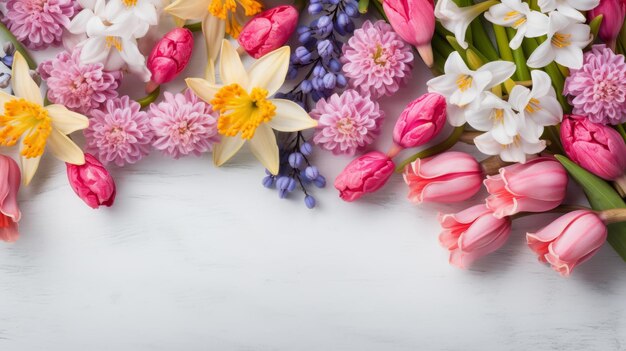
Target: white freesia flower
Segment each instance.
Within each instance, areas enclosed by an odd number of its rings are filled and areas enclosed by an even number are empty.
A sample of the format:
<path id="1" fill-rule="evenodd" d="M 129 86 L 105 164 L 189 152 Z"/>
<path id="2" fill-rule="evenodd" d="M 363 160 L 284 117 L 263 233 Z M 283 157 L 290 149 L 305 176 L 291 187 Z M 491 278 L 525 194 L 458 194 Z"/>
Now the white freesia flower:
<path id="1" fill-rule="evenodd" d="M 110 0 L 106 5 L 105 17 L 112 20 L 113 23 L 131 21 L 135 23 L 136 28 L 133 34 L 136 38 L 140 38 L 146 35 L 150 27 L 158 24 L 159 13 L 158 15 L 159 6 L 163 2 L 160 0 Z"/>
<path id="2" fill-rule="evenodd" d="M 494 139 L 500 143 L 505 144 L 513 142 L 513 138 L 518 134 L 518 122 L 519 118 L 513 110 L 510 104 L 494 94 L 490 92 L 484 92 L 481 99 L 474 104 L 474 108 L 470 109 L 466 115 L 467 123 L 477 130 L 491 133 Z"/>
<path id="3" fill-rule="evenodd" d="M 451 0 L 439 0 L 436 5 L 434 11 L 436 17 L 445 28 L 454 34 L 456 39 L 461 46 L 466 49 L 468 45 L 465 39 L 466 32 L 468 27 L 473 20 L 491 6 L 498 3 L 496 0 L 489 0 L 472 6 L 460 7 Z"/>
<path id="4" fill-rule="evenodd" d="M 519 48 L 524 37 L 531 38 L 538 37 L 547 34 L 548 30 L 548 16 L 537 11 L 531 11 L 528 4 L 518 0 L 502 0 L 502 3 L 490 7 L 488 12 L 485 13 L 485 18 L 495 24 L 512 28 L 517 30 L 516 34 L 510 41 L 509 46 L 513 49 Z"/>
<path id="5" fill-rule="evenodd" d="M 551 80 L 547 73 L 539 70 L 531 70 L 532 80 L 532 90 L 517 84 L 512 90 L 508 101 L 515 110 L 519 111 L 521 128 L 519 133 L 528 139 L 535 139 L 540 137 L 545 126 L 549 126 L 556 125 L 561 122 L 563 115 L 563 111 L 561 106 L 556 98 L 556 94 L 551 84 Z"/>
<path id="6" fill-rule="evenodd" d="M 473 102 L 487 89 L 500 84 L 510 78 L 515 71 L 515 64 L 505 61 L 496 61 L 487 63 L 475 71 L 469 69 L 458 52 L 454 52 L 448 56 L 444 69 L 445 74 L 441 76 L 433 78 L 427 82 L 430 92 L 435 92 L 445 96 L 448 103 L 448 121 L 454 126 L 459 126 L 465 123 L 465 115 L 468 105 Z"/>
<path id="7" fill-rule="evenodd" d="M 575 69 L 582 67 L 583 61 L 583 50 L 591 41 L 590 27 L 586 24 L 578 23 L 556 11 L 550 13 L 549 20 L 549 28 L 547 40 L 537 47 L 528 59 L 527 63 L 529 67 L 536 68 L 540 68 L 545 66 L 554 61 L 564 66 Z"/>
<path id="8" fill-rule="evenodd" d="M 487 155 L 499 155 L 502 160 L 506 162 L 518 162 L 522 163 L 526 162 L 527 155 L 536 154 L 544 150 L 546 146 L 545 141 L 537 139 L 528 140 L 519 134 L 513 137 L 512 142 L 504 144 L 497 141 L 491 133 L 485 133 L 473 139 L 474 140 L 475 146 L 483 153 Z"/>
<path id="9" fill-rule="evenodd" d="M 542 12 L 547 13 L 557 10 L 561 14 L 581 22 L 585 22 L 585 16 L 580 12 L 590 10 L 598 6 L 600 1 L 598 0 L 539 0 L 538 4 Z"/>

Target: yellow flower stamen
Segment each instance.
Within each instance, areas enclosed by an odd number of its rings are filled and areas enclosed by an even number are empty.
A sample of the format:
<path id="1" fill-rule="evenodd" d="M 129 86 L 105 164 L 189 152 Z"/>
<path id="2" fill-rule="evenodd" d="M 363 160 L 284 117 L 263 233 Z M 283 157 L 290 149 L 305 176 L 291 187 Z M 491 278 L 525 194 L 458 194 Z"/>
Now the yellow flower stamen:
<path id="1" fill-rule="evenodd" d="M 251 139 L 259 125 L 270 121 L 275 114 L 276 107 L 267 99 L 268 91 L 261 88 L 253 88 L 250 94 L 238 84 L 232 84 L 223 87 L 216 93 L 211 103 L 214 109 L 220 113 L 218 120 L 218 132 L 223 135 L 228 136 L 237 136 L 240 132 L 243 139 Z"/>
<path id="2" fill-rule="evenodd" d="M 374 52 L 372 56 L 374 63 L 380 66 L 384 66 L 386 63 L 386 62 L 382 57 L 384 53 L 383 48 L 379 45 L 376 46 L 376 51 Z"/>
<path id="3" fill-rule="evenodd" d="M 517 11 L 515 11 L 514 10 L 506 13 L 504 19 L 506 21 L 510 20 L 516 17 L 521 14 Z"/>
<path id="4" fill-rule="evenodd" d="M 5 146 L 13 146 L 24 135 L 23 141 L 24 147 L 20 154 L 27 158 L 32 158 L 40 156 L 43 154 L 47 139 L 52 130 L 52 123 L 47 111 L 41 105 L 30 102 L 24 99 L 12 99 L 4 104 L 4 114 L 0 116 L 0 145 Z"/>
<path id="5" fill-rule="evenodd" d="M 514 147 L 519 147 L 521 144 L 521 138 L 519 135 L 515 135 L 517 136 L 513 137 L 513 141 L 509 144 L 503 144 L 501 145 L 502 149 L 508 149 Z"/>
<path id="6" fill-rule="evenodd" d="M 113 47 L 119 52 L 123 51 L 122 50 L 122 43 L 120 38 L 118 37 L 110 36 L 106 36 L 105 39 L 106 47 L 109 48 Z"/>
<path id="7" fill-rule="evenodd" d="M 468 75 L 459 75 L 456 81 L 457 86 L 461 92 L 464 92 L 471 87 L 472 83 L 472 77 Z"/>
<path id="8" fill-rule="evenodd" d="M 256 0 L 212 0 L 207 10 L 214 16 L 226 21 L 226 33 L 232 37 L 237 38 L 241 30 L 241 25 L 236 18 L 237 5 L 240 5 L 246 16 L 253 16 L 262 11 L 262 4 Z"/>
<path id="9" fill-rule="evenodd" d="M 515 19 L 514 23 L 512 24 L 512 28 L 517 29 L 527 21 L 527 18 L 519 12 L 517 11 L 510 11 L 505 14 L 504 20 L 507 21 L 513 20 Z"/>
<path id="10" fill-rule="evenodd" d="M 494 123 L 500 123 L 500 124 L 504 123 L 504 113 L 502 109 L 495 109 L 493 113 L 493 117 Z"/>
<path id="11" fill-rule="evenodd" d="M 552 36 L 551 40 L 551 44 L 559 48 L 563 48 L 567 47 L 571 45 L 571 34 L 566 34 L 556 33 Z"/>
<path id="12" fill-rule="evenodd" d="M 138 0 L 122 0 L 122 2 L 125 6 L 129 8 L 129 7 L 133 7 L 137 5 Z"/>
<path id="13" fill-rule="evenodd" d="M 539 100 L 535 98 L 531 98 L 529 102 L 525 108 L 525 111 L 531 114 L 536 112 L 542 109 L 540 105 L 540 104 Z"/>

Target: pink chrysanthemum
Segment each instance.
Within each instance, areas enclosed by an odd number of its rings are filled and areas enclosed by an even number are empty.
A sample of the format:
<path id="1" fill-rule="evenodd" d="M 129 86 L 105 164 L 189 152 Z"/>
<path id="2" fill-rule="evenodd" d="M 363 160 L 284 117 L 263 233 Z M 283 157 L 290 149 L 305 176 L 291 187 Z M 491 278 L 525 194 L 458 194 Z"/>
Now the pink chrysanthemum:
<path id="1" fill-rule="evenodd" d="M 56 45 L 60 43 L 64 28 L 69 25 L 71 19 L 78 10 L 78 5 L 76 0 L 8 0 L 6 4 L 6 12 L 3 20 L 11 32 L 23 43 L 29 48 L 35 50 L 43 49 L 51 45 Z"/>
<path id="2" fill-rule="evenodd" d="M 612 50 L 603 45 L 593 45 L 592 50 L 584 54 L 584 63 L 582 68 L 570 71 L 570 76 L 566 79 L 563 93 L 571 96 L 569 100 L 573 107 L 573 114 L 587 116 L 593 123 L 609 124 L 614 125 L 626 122 L 626 64 L 624 56 L 614 54 Z"/>
<path id="3" fill-rule="evenodd" d="M 164 101 L 151 105 L 148 114 L 155 136 L 153 146 L 157 149 L 174 158 L 193 154 L 197 156 L 204 152 L 212 150 L 212 145 L 219 141 L 217 129 L 217 118 L 210 105 L 199 99 L 190 89 L 183 94 L 174 95 L 168 92 L 164 94 Z"/>
<path id="4" fill-rule="evenodd" d="M 398 34 L 394 32 L 392 26 L 381 20 L 372 24 L 368 19 L 359 30 L 354 30 L 354 34 L 344 46 L 342 59 L 344 72 L 349 81 L 349 85 L 363 93 L 370 93 L 375 99 L 384 95 L 390 95 L 394 93 L 410 78 L 414 57 L 411 46 L 404 42 Z"/>
<path id="5" fill-rule="evenodd" d="M 84 132 L 87 142 L 87 151 L 98 157 L 100 161 L 106 164 L 112 162 L 119 166 L 135 163 L 149 153 L 153 134 L 147 113 L 140 110 L 140 104 L 132 100 L 127 96 L 108 100 L 103 110 L 93 110 L 89 126 Z"/>
<path id="6" fill-rule="evenodd" d="M 100 108 L 106 101 L 117 97 L 118 80 L 122 78 L 120 71 L 108 72 L 103 70 L 104 66 L 100 63 L 90 64 L 81 64 L 80 59 L 81 48 L 75 48 L 71 54 L 65 51 L 58 54 L 54 59 L 42 62 L 39 66 L 38 71 L 42 78 L 46 81 L 48 88 L 47 97 L 51 102 L 64 105 L 69 109 L 82 114 L 88 114 L 91 110 Z"/>
<path id="7" fill-rule="evenodd" d="M 353 89 L 345 90 L 341 95 L 333 94 L 329 99 L 322 99 L 318 101 L 315 108 L 311 111 L 310 116 L 319 122 L 315 132 L 313 141 L 321 147 L 337 154 L 353 155 L 359 150 L 372 143 L 378 134 L 385 114 L 379 107 L 378 103 L 371 100 L 369 96 L 363 96 Z"/>

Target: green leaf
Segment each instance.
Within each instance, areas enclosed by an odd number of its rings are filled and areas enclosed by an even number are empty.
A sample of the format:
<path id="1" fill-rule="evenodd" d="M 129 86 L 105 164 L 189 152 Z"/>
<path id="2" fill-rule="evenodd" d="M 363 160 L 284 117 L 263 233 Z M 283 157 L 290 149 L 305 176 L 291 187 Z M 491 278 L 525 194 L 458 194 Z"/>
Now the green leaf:
<path id="1" fill-rule="evenodd" d="M 626 208 L 626 204 L 619 194 L 605 181 L 585 170 L 563 155 L 554 155 L 558 160 L 583 189 L 592 208 L 596 210 L 603 210 L 617 208 Z M 607 240 L 624 261 L 626 261 L 626 222 L 612 224 L 608 225 L 609 233 Z"/>
<path id="2" fill-rule="evenodd" d="M 591 33 L 592 34 L 594 39 L 598 36 L 598 34 L 601 24 L 603 20 L 603 15 L 599 15 L 594 18 L 593 18 L 589 24 Z"/>

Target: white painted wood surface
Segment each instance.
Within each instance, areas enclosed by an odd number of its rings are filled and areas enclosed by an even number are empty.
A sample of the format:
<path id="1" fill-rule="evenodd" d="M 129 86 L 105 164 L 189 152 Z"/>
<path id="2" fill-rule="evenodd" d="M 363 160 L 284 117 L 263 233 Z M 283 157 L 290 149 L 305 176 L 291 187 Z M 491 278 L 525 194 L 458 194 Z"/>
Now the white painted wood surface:
<path id="1" fill-rule="evenodd" d="M 220 169 L 213 167 L 209 156 L 173 161 L 155 153 L 137 165 L 120 169 L 110 167 L 119 187 L 116 205 L 109 209 L 91 210 L 77 198 L 67 184 L 64 165 L 48 156 L 31 186 L 21 191 L 22 237 L 16 244 L 0 244 L 0 351 L 83 350 L 290 350 L 626 350 L 626 264 L 607 246 L 566 280 L 539 263 L 525 244 L 524 233 L 541 225 L 547 218 L 516 222 L 511 240 L 504 248 L 465 271 L 447 265 L 447 252 L 438 245 L 437 210 L 452 211 L 467 205 L 415 207 L 405 199 L 406 190 L 399 176 L 378 193 L 352 205 L 340 201 L 331 182 L 348 160 L 317 151 L 315 161 L 330 181 L 328 189 L 313 191 L 320 204 L 314 211 L 306 210 L 299 195 L 293 200 L 278 200 L 276 192 L 261 187 L 262 167 L 247 153 Z M 382 104 L 389 117 L 378 147 L 386 148 L 393 121 L 407 102 L 422 93 L 429 74 L 421 65 L 414 73 L 415 80 L 399 96 L 385 99 Z M 201 48 L 197 49 L 189 76 L 202 71 Z"/>

